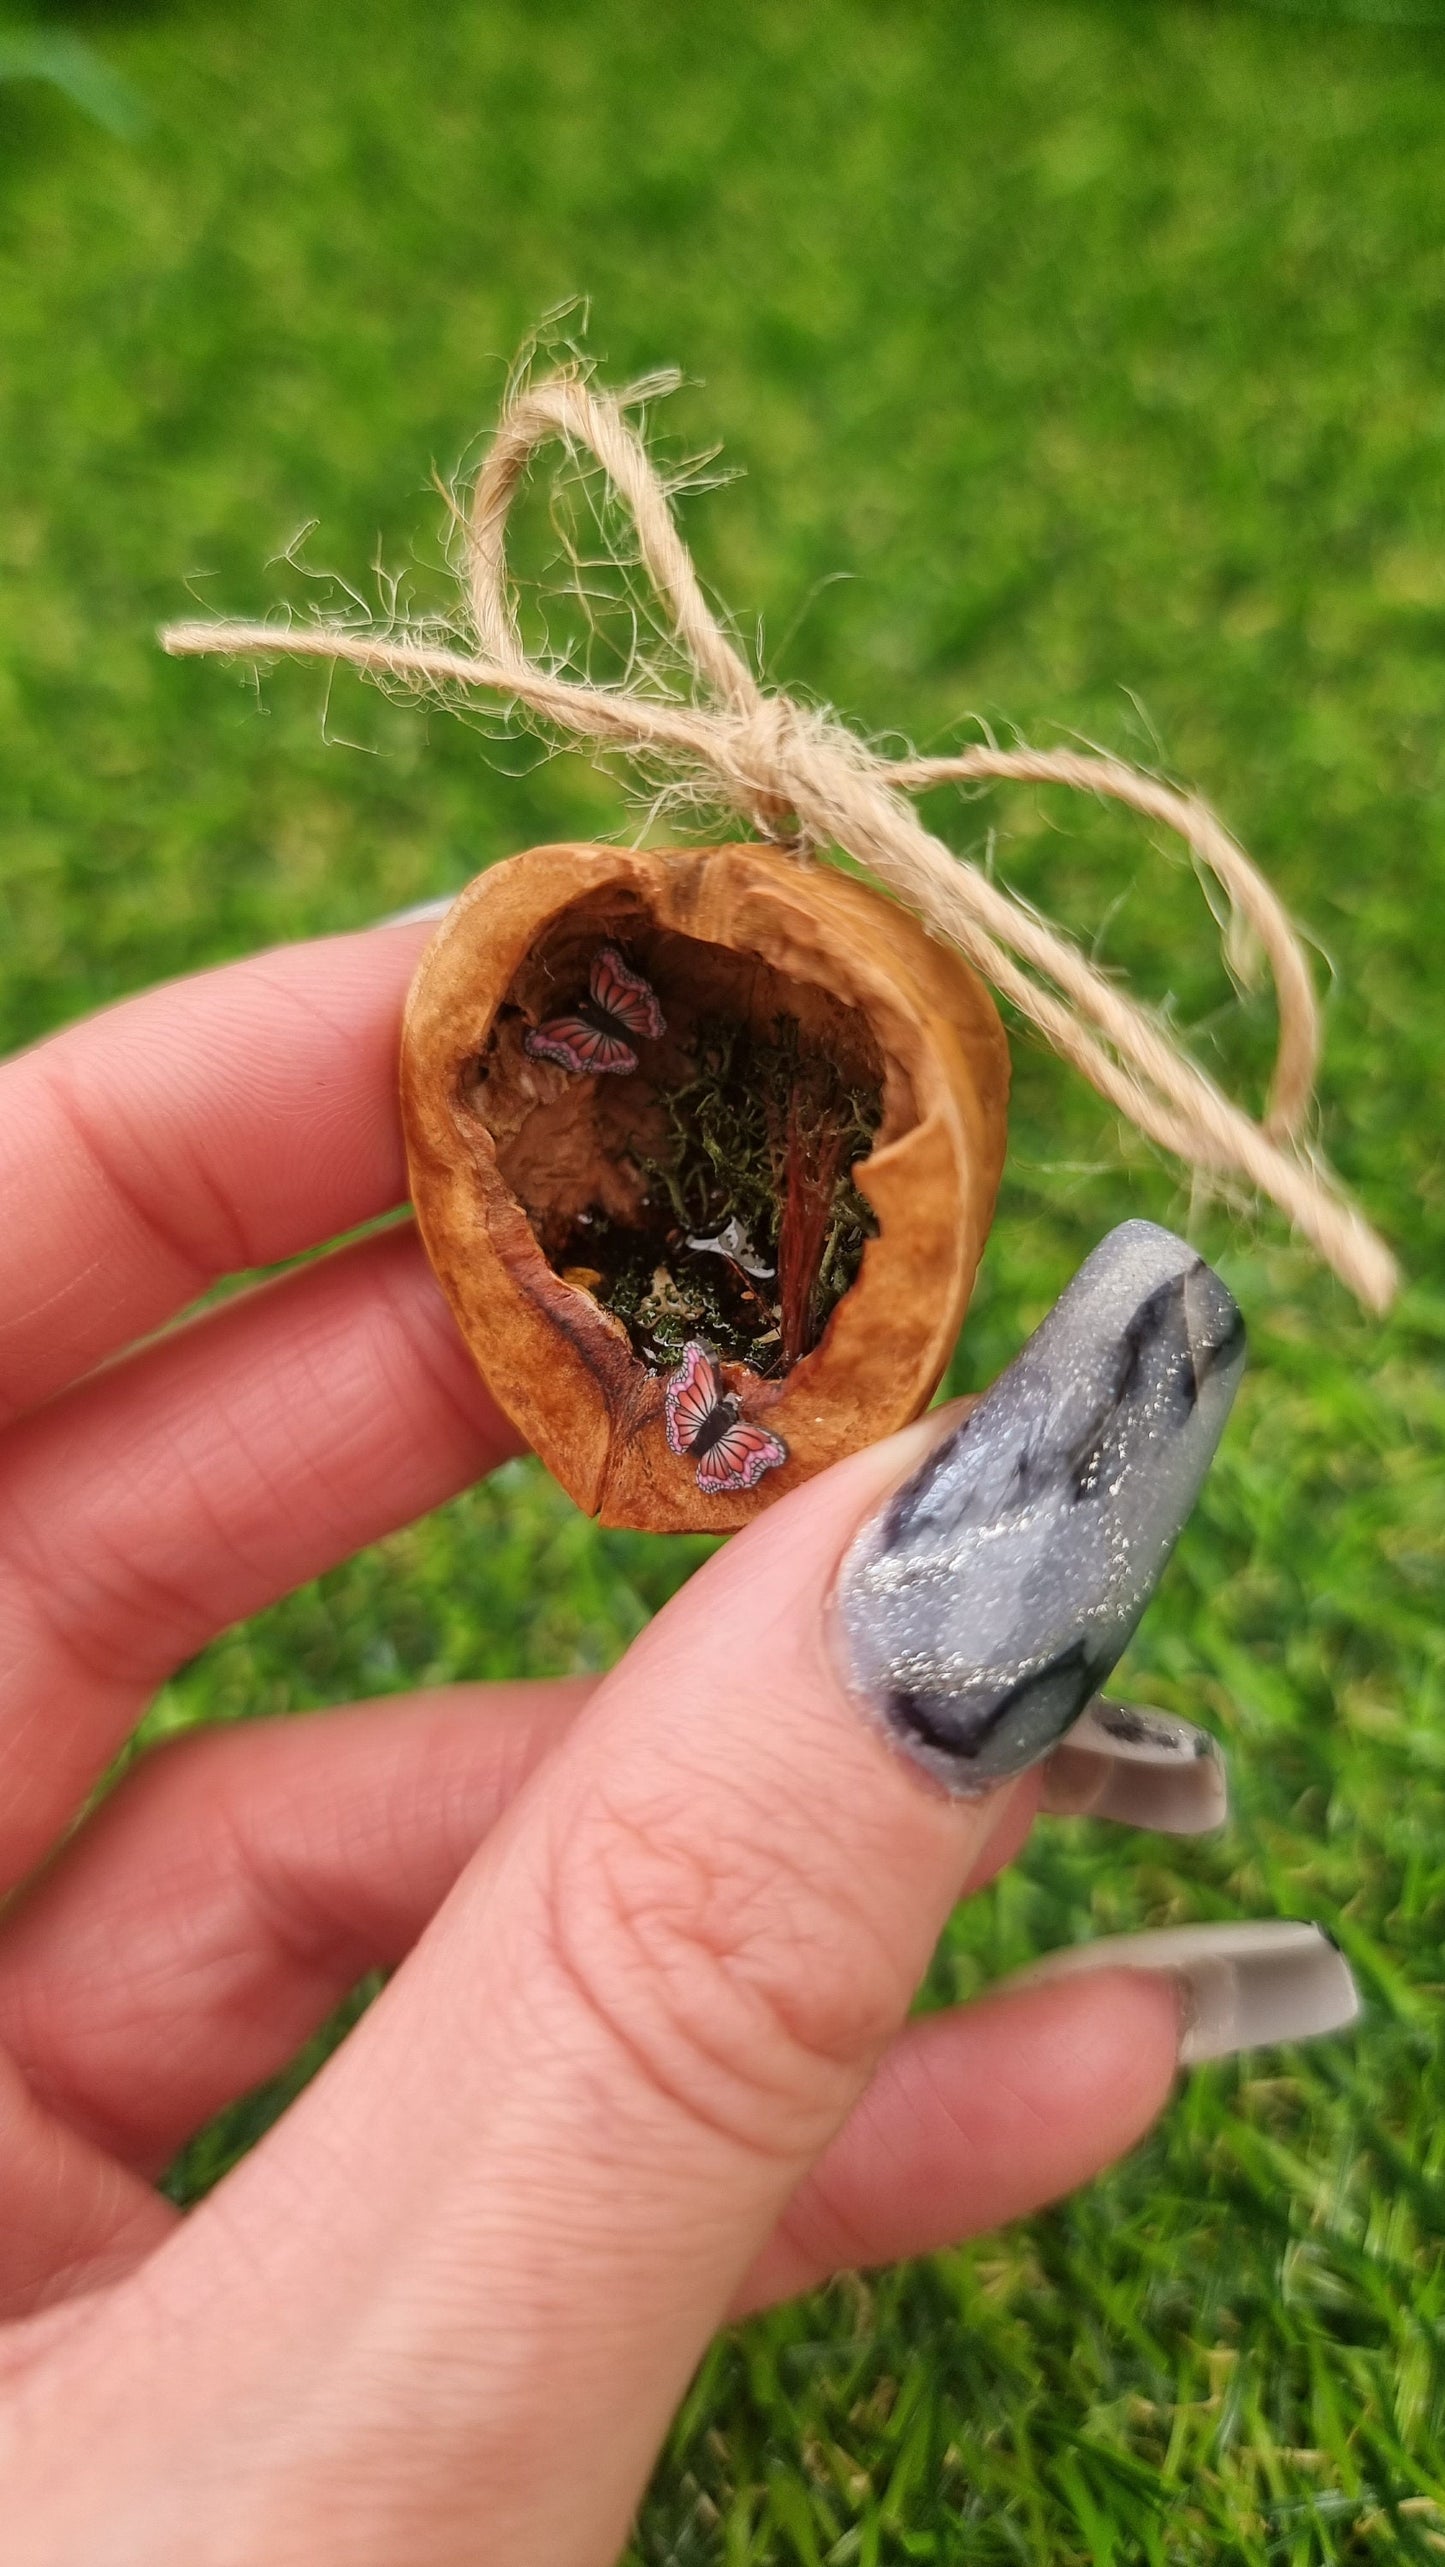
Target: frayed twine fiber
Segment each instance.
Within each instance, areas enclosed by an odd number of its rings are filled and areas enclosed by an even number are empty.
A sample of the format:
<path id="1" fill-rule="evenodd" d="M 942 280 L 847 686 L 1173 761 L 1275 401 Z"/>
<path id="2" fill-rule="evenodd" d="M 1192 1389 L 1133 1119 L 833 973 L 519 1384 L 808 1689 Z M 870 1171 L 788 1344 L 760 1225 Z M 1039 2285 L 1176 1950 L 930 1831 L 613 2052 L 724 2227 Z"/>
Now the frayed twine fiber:
<path id="1" fill-rule="evenodd" d="M 1211 1176 L 1240 1178 L 1273 1200 L 1366 1306 L 1382 1312 L 1398 1288 L 1396 1261 L 1305 1143 L 1321 1037 L 1317 1007 L 1302 945 L 1273 889 L 1204 803 L 1111 756 L 979 745 L 945 758 L 884 759 L 832 715 L 761 687 L 707 605 L 661 479 L 626 411 L 668 384 L 658 377 L 620 397 L 596 390 L 577 366 L 513 388 L 462 517 L 474 654 L 401 632 L 366 633 L 341 622 L 292 627 L 224 620 L 173 624 L 161 637 L 170 653 L 314 657 L 428 687 L 482 689 L 552 726 L 675 775 L 706 776 L 715 798 L 802 855 L 840 848 L 890 888 L 963 955 L 1110 1102 L 1149 1138 Z M 1046 920 L 928 832 L 905 796 L 937 785 L 998 780 L 1062 784 L 1119 802 L 1182 836 L 1260 942 L 1276 983 L 1279 1040 L 1264 1117 L 1256 1123 L 1184 1052 L 1171 1034 Z M 505 556 L 509 513 L 536 451 L 552 440 L 595 459 L 632 516 L 641 564 L 667 614 L 692 682 L 686 698 L 627 682 L 605 687 L 555 674 L 526 655 Z"/>

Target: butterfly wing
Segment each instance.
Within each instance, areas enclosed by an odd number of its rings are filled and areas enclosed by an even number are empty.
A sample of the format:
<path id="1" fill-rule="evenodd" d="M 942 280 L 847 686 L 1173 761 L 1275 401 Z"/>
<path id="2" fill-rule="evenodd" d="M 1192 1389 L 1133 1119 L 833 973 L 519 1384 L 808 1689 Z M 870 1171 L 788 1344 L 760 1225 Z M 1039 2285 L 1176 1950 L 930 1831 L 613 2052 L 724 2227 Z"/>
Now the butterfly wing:
<path id="1" fill-rule="evenodd" d="M 607 944 L 599 950 L 591 967 L 589 983 L 592 1000 L 630 1034 L 645 1039 L 657 1039 L 665 1032 L 665 1021 L 656 994 L 646 979 L 628 967 L 615 947 Z"/>
<path id="2" fill-rule="evenodd" d="M 523 1039 L 523 1050 L 532 1058 L 548 1060 L 576 1074 L 584 1072 L 587 1063 L 571 1037 L 587 1030 L 580 1019 L 560 1018 L 546 1021 L 526 1030 Z"/>
<path id="3" fill-rule="evenodd" d="M 743 1419 L 737 1419 L 697 1462 L 697 1484 L 705 1495 L 751 1491 L 768 1470 L 780 1467 L 788 1460 L 788 1448 L 782 1439 Z"/>
<path id="4" fill-rule="evenodd" d="M 523 1035 L 523 1050 L 532 1057 L 550 1060 L 575 1074 L 625 1074 L 637 1069 L 637 1056 L 620 1037 L 598 1029 L 579 1016 L 565 1016 L 545 1021 Z"/>
<path id="5" fill-rule="evenodd" d="M 664 1396 L 667 1440 L 672 1453 L 680 1457 L 687 1454 L 721 1399 L 721 1385 L 715 1362 L 701 1344 L 692 1341 L 685 1347 L 680 1367 L 666 1382 Z"/>

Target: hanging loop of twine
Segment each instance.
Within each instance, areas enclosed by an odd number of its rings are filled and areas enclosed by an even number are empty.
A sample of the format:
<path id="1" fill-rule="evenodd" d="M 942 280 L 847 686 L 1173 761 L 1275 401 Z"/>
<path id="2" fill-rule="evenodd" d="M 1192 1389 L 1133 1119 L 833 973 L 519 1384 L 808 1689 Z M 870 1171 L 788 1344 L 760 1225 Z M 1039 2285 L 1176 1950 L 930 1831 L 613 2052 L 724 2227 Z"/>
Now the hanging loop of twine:
<path id="1" fill-rule="evenodd" d="M 801 854 L 840 848 L 914 909 L 1140 1131 L 1196 1169 L 1247 1184 L 1273 1201 L 1367 1307 L 1383 1311 L 1399 1283 L 1393 1256 L 1305 1144 L 1321 1041 L 1317 1006 L 1302 944 L 1273 888 L 1204 803 L 1115 758 L 1081 752 L 976 745 L 953 757 L 884 759 L 834 716 L 761 686 L 708 604 L 654 464 L 627 411 L 661 382 L 609 396 L 569 369 L 514 390 L 479 471 L 462 521 L 473 653 L 405 634 L 327 623 L 184 622 L 165 629 L 162 645 L 171 653 L 317 657 L 425 687 L 480 689 L 559 731 L 708 785 L 712 797 Z M 1058 784 L 1117 802 L 1182 837 L 1264 951 L 1276 989 L 1279 1041 L 1262 1122 L 1231 1100 L 1157 1019 L 1042 916 L 926 829 L 908 797 L 936 786 L 1007 781 Z M 511 510 L 538 450 L 554 441 L 594 459 L 631 516 L 641 567 L 667 619 L 690 680 L 686 696 L 632 682 L 606 687 L 555 673 L 528 655 L 519 627 L 505 548 Z"/>

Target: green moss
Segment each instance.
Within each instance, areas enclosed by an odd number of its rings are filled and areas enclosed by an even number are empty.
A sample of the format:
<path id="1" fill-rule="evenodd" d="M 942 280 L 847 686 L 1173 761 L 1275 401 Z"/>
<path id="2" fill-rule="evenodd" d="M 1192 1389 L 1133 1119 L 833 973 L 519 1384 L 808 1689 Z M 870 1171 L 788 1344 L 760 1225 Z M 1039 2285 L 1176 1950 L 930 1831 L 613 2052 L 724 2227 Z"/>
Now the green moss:
<path id="1" fill-rule="evenodd" d="M 596 1297 L 626 1323 L 636 1352 L 655 1370 L 671 1369 L 689 1339 L 700 1338 L 721 1355 L 771 1379 L 790 1369 L 784 1303 L 791 1198 L 795 1233 L 800 1195 L 813 1197 L 818 1236 L 805 1291 L 802 1353 L 818 1340 L 840 1298 L 856 1279 L 864 1247 L 878 1225 L 850 1172 L 869 1153 L 882 1111 L 878 1087 L 850 1082 L 824 1054 L 804 1044 L 796 1020 L 779 1016 L 764 1039 L 741 1021 L 711 1015 L 697 1026 L 691 1076 L 655 1091 L 665 1108 L 669 1140 L 661 1153 L 636 1152 L 647 1185 L 639 1224 L 624 1226 L 594 1215 L 572 1233 L 557 1264 L 599 1274 Z M 691 1244 L 726 1239 L 726 1247 Z"/>

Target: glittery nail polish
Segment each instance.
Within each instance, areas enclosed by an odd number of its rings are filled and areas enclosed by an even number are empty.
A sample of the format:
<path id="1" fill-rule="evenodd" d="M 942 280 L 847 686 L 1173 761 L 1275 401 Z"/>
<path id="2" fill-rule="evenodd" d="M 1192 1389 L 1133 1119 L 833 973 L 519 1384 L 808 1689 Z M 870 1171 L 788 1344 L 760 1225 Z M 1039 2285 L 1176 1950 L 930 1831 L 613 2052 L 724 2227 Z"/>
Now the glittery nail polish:
<path id="1" fill-rule="evenodd" d="M 956 1794 L 983 1792 L 1045 1756 L 1091 1701 L 1129 1641 L 1197 1497 L 1244 1366 L 1244 1324 L 1229 1291 L 1196 1252 L 1157 1225 L 1131 1220 L 1103 1239 L 1013 1363 L 851 1543 L 834 1591 L 839 1651 L 847 1681 L 898 1746 Z"/>

